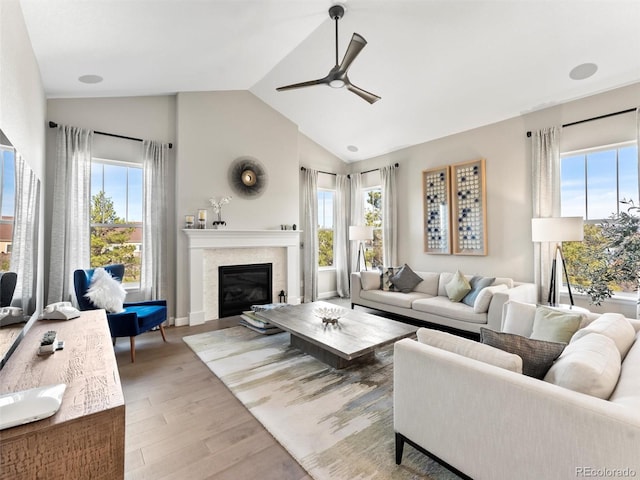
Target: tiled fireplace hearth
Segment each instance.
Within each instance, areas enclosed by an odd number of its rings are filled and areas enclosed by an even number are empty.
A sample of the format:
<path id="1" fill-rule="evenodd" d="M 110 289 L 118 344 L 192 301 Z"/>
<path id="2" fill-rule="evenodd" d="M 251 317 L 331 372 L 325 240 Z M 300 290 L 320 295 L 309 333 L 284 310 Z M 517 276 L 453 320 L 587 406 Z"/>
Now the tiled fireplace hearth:
<path id="1" fill-rule="evenodd" d="M 278 293 L 283 289 L 287 294 L 289 303 L 299 303 L 300 279 L 300 248 L 299 231 L 285 230 L 244 230 L 186 229 L 182 231 L 187 235 L 189 254 L 189 325 L 197 325 L 209 320 L 218 318 L 218 266 L 266 263 L 272 263 L 272 280 L 273 298 L 278 298 Z"/>

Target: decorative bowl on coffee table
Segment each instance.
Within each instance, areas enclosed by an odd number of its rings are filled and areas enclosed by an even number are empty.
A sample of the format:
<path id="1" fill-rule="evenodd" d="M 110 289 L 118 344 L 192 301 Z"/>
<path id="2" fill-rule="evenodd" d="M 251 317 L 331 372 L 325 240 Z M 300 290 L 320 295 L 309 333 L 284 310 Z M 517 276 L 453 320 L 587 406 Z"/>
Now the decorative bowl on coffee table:
<path id="1" fill-rule="evenodd" d="M 346 314 L 346 310 L 340 307 L 319 307 L 313 310 L 313 314 L 322 320 L 323 325 L 329 324 L 333 325 L 337 324 L 339 319 Z"/>

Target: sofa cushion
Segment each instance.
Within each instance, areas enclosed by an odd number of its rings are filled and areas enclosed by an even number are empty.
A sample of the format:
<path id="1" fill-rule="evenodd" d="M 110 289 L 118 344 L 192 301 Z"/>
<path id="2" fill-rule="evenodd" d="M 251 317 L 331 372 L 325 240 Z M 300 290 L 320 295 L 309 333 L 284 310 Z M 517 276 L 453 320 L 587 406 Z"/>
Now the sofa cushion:
<path id="1" fill-rule="evenodd" d="M 564 343 L 568 343 L 581 324 L 582 318 L 581 314 L 563 311 L 542 306 L 536 308 L 532 331 L 530 338 L 540 340 Z"/>
<path id="2" fill-rule="evenodd" d="M 473 308 L 465 304 L 452 302 L 448 298 L 439 296 L 415 300 L 412 304 L 413 310 L 424 312 L 470 323 L 483 324 L 487 324 L 487 313 L 475 313 Z"/>
<path id="3" fill-rule="evenodd" d="M 578 340 L 591 333 L 598 333 L 606 336 L 610 338 L 614 341 L 622 359 L 624 359 L 628 351 L 635 339 L 636 334 L 635 330 L 631 324 L 623 315 L 615 313 L 605 313 L 585 327 L 577 331 L 571 340 L 573 342 Z"/>
<path id="4" fill-rule="evenodd" d="M 475 275 L 469 280 L 471 290 L 463 297 L 462 302 L 472 307 L 473 307 L 476 299 L 481 290 L 493 284 L 495 277 L 486 277 Z"/>
<path id="5" fill-rule="evenodd" d="M 467 278 L 458 270 L 454 275 L 452 279 L 446 284 L 445 289 L 447 293 L 448 298 L 453 302 L 460 302 L 467 293 L 471 290 L 471 286 Z"/>
<path id="6" fill-rule="evenodd" d="M 381 276 L 380 272 L 376 270 L 370 271 L 361 271 L 360 274 L 362 290 L 379 290 L 381 287 Z"/>
<path id="7" fill-rule="evenodd" d="M 550 383 L 578 392 L 604 399 L 608 399 L 614 390 L 620 374 L 621 362 L 620 354 L 614 341 L 610 338 L 598 333 L 590 333 L 568 345 L 563 353 L 545 375 L 544 380 Z"/>
<path id="8" fill-rule="evenodd" d="M 414 288 L 414 291 L 427 294 L 434 296 L 438 295 L 438 287 L 440 276 L 440 274 L 435 272 L 415 272 L 424 280 Z"/>
<path id="9" fill-rule="evenodd" d="M 484 313 L 488 311 L 493 295 L 496 292 L 509 290 L 506 284 L 498 284 L 482 289 L 477 296 L 473 305 L 474 311 L 476 313 Z"/>
<path id="10" fill-rule="evenodd" d="M 412 303 L 416 300 L 428 298 L 430 297 L 426 294 L 415 292 L 406 293 L 378 290 L 369 290 L 360 292 L 360 297 L 364 299 L 392 306 L 411 309 Z"/>
<path id="11" fill-rule="evenodd" d="M 637 412 L 640 411 L 640 333 L 637 333 L 634 342 L 628 351 L 622 364 L 619 378 L 615 389 L 609 399 L 612 402 L 623 405 Z"/>
<path id="12" fill-rule="evenodd" d="M 419 342 L 451 352 L 476 360 L 518 373 L 522 373 L 522 359 L 518 356 L 487 345 L 482 344 L 475 341 L 440 331 L 426 328 L 419 328 L 417 331 L 417 338 Z"/>
<path id="13" fill-rule="evenodd" d="M 396 288 L 396 289 L 404 293 L 408 293 L 414 290 L 414 289 L 423 279 L 418 275 L 405 263 L 396 274 L 389 278 L 391 282 Z"/>
<path id="14" fill-rule="evenodd" d="M 380 269 L 381 273 L 381 287 L 383 291 L 397 291 L 390 279 L 399 271 L 401 267 L 383 267 Z"/>
<path id="15" fill-rule="evenodd" d="M 480 328 L 481 342 L 483 343 L 520 356 L 523 362 L 523 374 L 539 379 L 543 379 L 557 357 L 561 354 L 565 347 L 564 343 L 549 342 L 531 339 L 523 336 L 500 332 L 496 332 L 487 328 Z"/>

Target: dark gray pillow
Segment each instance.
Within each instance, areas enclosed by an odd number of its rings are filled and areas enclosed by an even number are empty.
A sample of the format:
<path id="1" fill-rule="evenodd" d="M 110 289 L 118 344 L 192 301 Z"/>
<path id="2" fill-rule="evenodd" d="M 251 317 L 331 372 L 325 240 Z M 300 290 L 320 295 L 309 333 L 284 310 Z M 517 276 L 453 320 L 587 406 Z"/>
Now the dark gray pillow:
<path id="1" fill-rule="evenodd" d="M 462 300 L 462 302 L 474 308 L 474 303 L 476 298 L 482 289 L 486 287 L 490 286 L 495 282 L 495 277 L 491 277 L 473 276 L 470 281 L 471 289 Z"/>
<path id="2" fill-rule="evenodd" d="M 521 357 L 523 362 L 523 374 L 539 379 L 543 379 L 555 360 L 562 352 L 567 344 L 562 343 L 550 342 L 532 339 L 518 335 L 501 332 L 497 332 L 487 328 L 481 327 L 480 331 L 481 343 L 489 345 L 509 353 L 515 354 Z"/>
<path id="3" fill-rule="evenodd" d="M 412 291 L 423 279 L 418 275 L 405 263 L 398 272 L 390 278 L 391 283 L 396 287 L 396 289 L 404 293 L 408 293 Z"/>

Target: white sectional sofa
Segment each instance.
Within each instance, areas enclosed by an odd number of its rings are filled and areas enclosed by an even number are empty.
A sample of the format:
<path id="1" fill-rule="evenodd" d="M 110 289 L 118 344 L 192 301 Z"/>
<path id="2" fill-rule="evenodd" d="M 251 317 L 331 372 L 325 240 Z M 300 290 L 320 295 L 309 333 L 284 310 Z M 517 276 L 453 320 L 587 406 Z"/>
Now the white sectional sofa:
<path id="1" fill-rule="evenodd" d="M 418 340 L 405 339 L 394 344 L 394 427 L 396 434 L 396 462 L 400 463 L 405 441 L 437 459 L 449 467 L 476 480 L 527 479 L 562 480 L 572 478 L 640 478 L 640 321 L 623 318 L 618 314 L 587 314 L 583 319 L 578 330 L 542 380 L 511 371 L 508 362 L 498 366 L 493 357 L 512 354 L 469 340 L 426 329 L 418 329 Z M 505 317 L 520 323 L 518 334 L 523 337 L 531 333 L 537 306 L 508 302 L 505 307 Z M 619 331 L 604 323 L 616 315 L 627 321 L 624 346 L 615 337 Z M 604 340 L 614 352 L 606 356 L 601 349 L 593 349 L 594 340 Z M 605 399 L 595 393 L 605 380 L 609 382 L 611 394 Z M 604 362 L 620 369 L 613 379 L 606 380 Z M 557 381 L 561 375 L 573 375 L 573 390 Z M 566 370 L 568 358 L 573 370 Z"/>
<path id="2" fill-rule="evenodd" d="M 414 272 L 423 279 L 411 292 L 387 291 L 382 289 L 382 283 L 376 284 L 361 278 L 374 272 L 352 272 L 351 277 L 351 308 L 357 305 L 395 314 L 415 320 L 441 325 L 459 330 L 478 333 L 483 326 L 499 331 L 503 304 L 510 299 L 531 303 L 536 301 L 536 286 L 532 283 L 517 282 L 510 278 L 496 278 L 491 289 L 490 295 L 484 295 L 483 305 L 471 306 L 464 303 L 451 301 L 447 295 L 445 286 L 453 279 L 454 273 Z M 472 275 L 464 275 L 470 279 Z"/>

